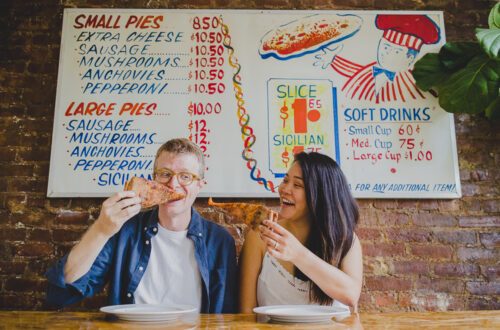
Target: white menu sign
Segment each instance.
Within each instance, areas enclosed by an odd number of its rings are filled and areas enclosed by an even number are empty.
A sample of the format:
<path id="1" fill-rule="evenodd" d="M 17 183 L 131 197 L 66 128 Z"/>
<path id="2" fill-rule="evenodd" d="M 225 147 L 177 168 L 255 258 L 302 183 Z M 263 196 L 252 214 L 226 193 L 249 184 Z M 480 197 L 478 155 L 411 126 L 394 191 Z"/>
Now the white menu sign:
<path id="1" fill-rule="evenodd" d="M 426 52 L 437 51 L 445 41 L 443 15 L 437 12 L 289 11 L 66 9 L 64 15 L 48 191 L 48 197 L 102 197 L 123 189 L 124 182 L 134 175 L 151 178 L 156 150 L 163 142 L 175 137 L 187 137 L 201 147 L 206 158 L 205 183 L 201 196 L 252 197 L 276 197 L 279 183 L 293 160 L 293 154 L 302 151 L 316 151 L 329 155 L 339 163 L 347 177 L 355 198 L 455 198 L 461 196 L 453 117 L 439 107 L 435 93 L 418 90 L 412 75 L 413 64 Z"/>

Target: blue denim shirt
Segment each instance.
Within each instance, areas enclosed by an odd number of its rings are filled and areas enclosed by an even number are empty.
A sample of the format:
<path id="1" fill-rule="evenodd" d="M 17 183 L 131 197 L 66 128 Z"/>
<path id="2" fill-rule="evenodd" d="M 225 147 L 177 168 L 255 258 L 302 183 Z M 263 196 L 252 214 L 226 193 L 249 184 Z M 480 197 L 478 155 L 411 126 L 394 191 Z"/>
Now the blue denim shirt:
<path id="1" fill-rule="evenodd" d="M 99 254 L 88 272 L 79 279 L 69 284 L 65 284 L 64 271 L 67 255 L 57 262 L 46 274 L 49 281 L 47 292 L 47 301 L 51 304 L 61 307 L 74 303 L 91 296 L 102 289 L 108 281 L 110 282 L 108 300 L 110 305 L 135 303 L 133 295 L 140 281 L 147 266 L 151 251 L 150 239 L 158 232 L 158 209 L 140 213 L 125 223 L 119 232 L 109 239 Z M 201 274 L 202 284 L 202 294 L 201 313 L 236 313 L 236 255 L 234 239 L 230 233 L 221 226 L 203 218 L 192 207 L 192 215 L 186 236 L 194 241 L 195 247 L 195 257 Z"/>

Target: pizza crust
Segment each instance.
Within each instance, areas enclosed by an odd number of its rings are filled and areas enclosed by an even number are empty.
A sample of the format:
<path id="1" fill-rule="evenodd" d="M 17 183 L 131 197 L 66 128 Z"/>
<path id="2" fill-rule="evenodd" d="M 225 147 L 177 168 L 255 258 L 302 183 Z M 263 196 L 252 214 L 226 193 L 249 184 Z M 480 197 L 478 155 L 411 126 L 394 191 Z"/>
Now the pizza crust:
<path id="1" fill-rule="evenodd" d="M 134 191 L 137 196 L 141 198 L 141 209 L 146 209 L 166 202 L 178 200 L 183 199 L 186 195 L 179 193 L 156 181 L 152 181 L 141 177 L 133 177 L 129 180 L 125 184 L 124 190 L 130 191 Z"/>

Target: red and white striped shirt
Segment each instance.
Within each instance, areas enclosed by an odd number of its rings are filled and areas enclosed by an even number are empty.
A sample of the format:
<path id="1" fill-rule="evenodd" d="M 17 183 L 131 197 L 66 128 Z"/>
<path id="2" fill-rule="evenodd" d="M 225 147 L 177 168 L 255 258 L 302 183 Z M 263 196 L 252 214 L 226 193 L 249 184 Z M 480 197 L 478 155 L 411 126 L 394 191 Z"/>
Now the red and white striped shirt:
<path id="1" fill-rule="evenodd" d="M 373 68 L 378 62 L 374 62 L 364 66 L 357 64 L 339 56 L 335 56 L 331 64 L 332 68 L 337 72 L 345 77 L 349 78 L 342 88 L 342 91 L 346 93 L 352 100 L 365 100 L 377 103 L 381 102 L 400 101 L 405 102 L 409 100 L 425 99 L 424 94 L 417 87 L 412 74 L 410 70 L 395 73 L 393 81 L 388 80 L 377 92 L 375 89 L 375 78 L 373 74 Z"/>

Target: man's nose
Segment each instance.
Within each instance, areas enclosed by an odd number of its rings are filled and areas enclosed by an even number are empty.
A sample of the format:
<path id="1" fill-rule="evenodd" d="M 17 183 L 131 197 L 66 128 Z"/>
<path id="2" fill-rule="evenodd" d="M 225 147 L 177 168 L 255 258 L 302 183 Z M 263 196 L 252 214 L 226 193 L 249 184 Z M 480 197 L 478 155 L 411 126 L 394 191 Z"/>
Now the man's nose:
<path id="1" fill-rule="evenodd" d="M 178 180 L 178 175 L 173 175 L 169 182 L 167 184 L 168 187 L 171 188 L 175 188 L 181 186 Z"/>

